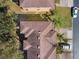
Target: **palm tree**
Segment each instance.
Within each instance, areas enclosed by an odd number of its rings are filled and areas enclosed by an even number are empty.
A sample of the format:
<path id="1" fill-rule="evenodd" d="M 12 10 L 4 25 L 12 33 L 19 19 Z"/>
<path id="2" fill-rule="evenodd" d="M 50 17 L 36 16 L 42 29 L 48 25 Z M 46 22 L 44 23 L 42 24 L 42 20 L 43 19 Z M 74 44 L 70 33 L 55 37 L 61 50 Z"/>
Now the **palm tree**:
<path id="1" fill-rule="evenodd" d="M 66 44 L 64 45 L 68 44 L 68 41 L 69 39 L 64 37 L 64 34 L 58 33 L 57 34 L 58 43 L 59 47 L 61 47 L 60 44 Z"/>
<path id="2" fill-rule="evenodd" d="M 56 52 L 57 54 L 57 59 L 60 59 L 60 54 L 62 54 L 64 50 L 63 47 L 65 45 L 69 45 L 68 42 L 69 39 L 65 38 L 64 35 L 65 34 L 57 33 L 57 38 L 58 40 Z"/>

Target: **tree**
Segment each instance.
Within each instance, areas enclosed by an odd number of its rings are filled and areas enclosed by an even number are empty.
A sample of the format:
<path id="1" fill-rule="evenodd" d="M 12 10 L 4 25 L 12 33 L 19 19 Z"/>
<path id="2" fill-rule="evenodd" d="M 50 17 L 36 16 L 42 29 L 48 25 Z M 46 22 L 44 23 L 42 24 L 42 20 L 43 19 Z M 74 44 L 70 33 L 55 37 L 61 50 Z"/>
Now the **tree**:
<path id="1" fill-rule="evenodd" d="M 68 39 L 64 37 L 64 34 L 58 33 L 57 34 L 57 42 L 58 40 L 57 46 L 58 44 L 57 49 L 57 54 L 62 54 L 63 53 L 63 49 L 60 45 L 61 43 L 66 44 L 68 44 Z"/>
<path id="2" fill-rule="evenodd" d="M 17 15 L 15 13 L 8 9 L 6 13 L 2 12 L 0 12 L 0 59 L 22 59 L 23 57 L 22 58 L 22 53 L 19 49 L 19 41 L 17 39 L 16 28 L 16 24 L 15 19 L 16 21 Z M 8 7 L 4 2 L 4 4 L 3 6 L 0 2 L 0 6 L 3 7 L 7 6 Z"/>

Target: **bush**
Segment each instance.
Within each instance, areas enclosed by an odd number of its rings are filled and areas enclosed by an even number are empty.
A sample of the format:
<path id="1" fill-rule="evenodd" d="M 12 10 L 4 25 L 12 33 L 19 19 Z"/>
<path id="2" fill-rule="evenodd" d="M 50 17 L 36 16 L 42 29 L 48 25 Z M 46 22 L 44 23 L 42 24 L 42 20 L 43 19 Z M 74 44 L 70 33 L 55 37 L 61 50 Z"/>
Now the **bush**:
<path id="1" fill-rule="evenodd" d="M 9 13 L 11 12 L 7 13 L 9 12 L 5 13 L 0 13 L 0 59 L 22 59 L 23 58 L 22 53 L 19 49 L 19 41 L 17 40 L 16 27 L 16 21 L 15 23 L 17 16 L 16 18 L 17 15 L 13 13 Z"/>

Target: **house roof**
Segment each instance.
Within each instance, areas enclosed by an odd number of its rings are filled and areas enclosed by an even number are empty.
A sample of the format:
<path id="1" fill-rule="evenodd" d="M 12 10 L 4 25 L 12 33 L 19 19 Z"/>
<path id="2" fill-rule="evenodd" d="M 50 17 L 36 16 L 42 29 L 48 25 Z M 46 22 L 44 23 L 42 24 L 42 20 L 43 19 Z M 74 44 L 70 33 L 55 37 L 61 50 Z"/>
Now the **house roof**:
<path id="1" fill-rule="evenodd" d="M 45 28 L 46 30 L 46 27 L 51 23 L 47 21 L 20 21 L 20 23 L 21 31 L 26 28 L 29 27 L 30 29 L 34 29 L 36 31 L 41 31 L 42 32 Z"/>
<path id="2" fill-rule="evenodd" d="M 26 7 L 28 8 L 29 7 L 54 7 L 55 5 L 55 4 L 54 0 L 20 0 L 20 6 L 23 7 L 27 8 Z"/>
<path id="3" fill-rule="evenodd" d="M 46 37 L 52 37 L 53 35 L 56 31 L 52 29 L 52 30 L 47 33 Z"/>

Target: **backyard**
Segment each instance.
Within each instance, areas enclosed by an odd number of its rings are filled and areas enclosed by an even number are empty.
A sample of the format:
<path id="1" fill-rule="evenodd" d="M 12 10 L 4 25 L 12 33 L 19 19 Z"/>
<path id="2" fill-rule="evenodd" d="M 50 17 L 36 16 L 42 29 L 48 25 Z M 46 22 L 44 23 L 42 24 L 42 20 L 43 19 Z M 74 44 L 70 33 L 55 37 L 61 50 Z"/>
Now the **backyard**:
<path id="1" fill-rule="evenodd" d="M 41 19 L 43 18 L 39 15 L 41 14 L 22 14 L 19 16 L 23 19 L 21 20 L 33 21 L 46 21 L 46 19 Z"/>
<path id="2" fill-rule="evenodd" d="M 56 3 L 60 3 L 60 0 L 56 0 Z"/>
<path id="3" fill-rule="evenodd" d="M 70 20 L 71 18 L 70 12 L 71 12 L 69 7 L 56 7 L 56 11 L 57 15 L 65 16 L 69 18 Z"/>

